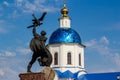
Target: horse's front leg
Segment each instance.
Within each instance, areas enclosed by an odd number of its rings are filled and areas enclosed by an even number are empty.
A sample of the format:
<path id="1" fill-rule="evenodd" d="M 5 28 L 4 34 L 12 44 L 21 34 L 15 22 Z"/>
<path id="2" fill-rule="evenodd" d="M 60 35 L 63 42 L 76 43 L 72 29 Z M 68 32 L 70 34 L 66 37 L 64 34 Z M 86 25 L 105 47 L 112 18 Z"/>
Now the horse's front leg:
<path id="1" fill-rule="evenodd" d="M 27 72 L 31 72 L 31 68 L 33 64 L 36 60 L 37 58 L 37 54 L 36 56 L 34 52 L 32 58 L 27 67 Z"/>

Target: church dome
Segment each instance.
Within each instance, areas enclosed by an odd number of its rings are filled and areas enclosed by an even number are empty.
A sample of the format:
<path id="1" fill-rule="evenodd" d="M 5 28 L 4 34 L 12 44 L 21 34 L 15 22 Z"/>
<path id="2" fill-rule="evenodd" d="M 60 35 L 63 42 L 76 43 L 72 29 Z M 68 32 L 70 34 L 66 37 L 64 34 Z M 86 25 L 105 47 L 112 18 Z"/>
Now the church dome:
<path id="1" fill-rule="evenodd" d="M 60 43 L 77 43 L 81 44 L 81 39 L 78 33 L 74 30 L 70 28 L 59 28 L 55 31 L 54 31 L 50 37 L 49 42 L 49 44 Z"/>

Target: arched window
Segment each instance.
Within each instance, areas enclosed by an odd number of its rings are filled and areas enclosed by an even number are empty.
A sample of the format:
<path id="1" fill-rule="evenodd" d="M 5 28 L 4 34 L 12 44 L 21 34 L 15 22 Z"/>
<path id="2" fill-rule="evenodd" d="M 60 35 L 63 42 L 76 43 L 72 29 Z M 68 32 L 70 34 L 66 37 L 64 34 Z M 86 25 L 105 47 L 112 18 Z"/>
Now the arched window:
<path id="1" fill-rule="evenodd" d="M 54 57 L 54 65 L 58 65 L 58 54 L 59 53 L 55 52 Z"/>
<path id="2" fill-rule="evenodd" d="M 71 64 L 71 54 L 70 51 L 67 55 L 67 64 Z"/>
<path id="3" fill-rule="evenodd" d="M 81 66 L 81 54 L 79 54 L 79 66 Z"/>

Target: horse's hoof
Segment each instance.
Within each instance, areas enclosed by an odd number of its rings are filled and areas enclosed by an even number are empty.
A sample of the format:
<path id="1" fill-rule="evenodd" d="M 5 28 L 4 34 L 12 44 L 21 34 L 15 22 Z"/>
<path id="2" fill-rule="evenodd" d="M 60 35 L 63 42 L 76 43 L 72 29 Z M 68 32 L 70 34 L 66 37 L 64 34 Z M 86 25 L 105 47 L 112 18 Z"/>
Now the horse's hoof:
<path id="1" fill-rule="evenodd" d="M 26 72 L 31 73 L 31 71 L 29 70 Z"/>

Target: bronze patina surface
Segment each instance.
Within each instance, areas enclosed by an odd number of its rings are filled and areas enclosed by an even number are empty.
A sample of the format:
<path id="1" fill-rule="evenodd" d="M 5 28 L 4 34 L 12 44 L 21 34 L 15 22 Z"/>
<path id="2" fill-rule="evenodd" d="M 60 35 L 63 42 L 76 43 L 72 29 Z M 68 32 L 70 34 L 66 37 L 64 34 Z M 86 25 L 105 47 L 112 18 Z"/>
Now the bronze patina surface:
<path id="1" fill-rule="evenodd" d="M 47 39 L 46 35 L 45 37 L 46 33 L 45 31 L 41 31 L 41 32 L 39 35 L 36 31 L 36 27 L 41 25 L 42 24 L 41 20 L 42 22 L 46 14 L 46 12 L 44 12 L 42 16 L 40 16 L 42 17 L 38 19 L 34 16 L 36 15 L 33 15 L 34 19 L 31 21 L 33 21 L 33 25 L 26 27 L 29 28 L 33 28 L 33 32 L 32 30 L 33 34 L 33 37 L 30 43 L 30 49 L 31 49 L 33 53 L 32 58 L 27 67 L 27 72 L 31 72 L 31 68 L 33 64 L 37 59 L 38 61 L 41 67 L 42 66 L 50 66 L 52 62 L 52 56 L 48 49 L 47 49 L 45 44 Z"/>

